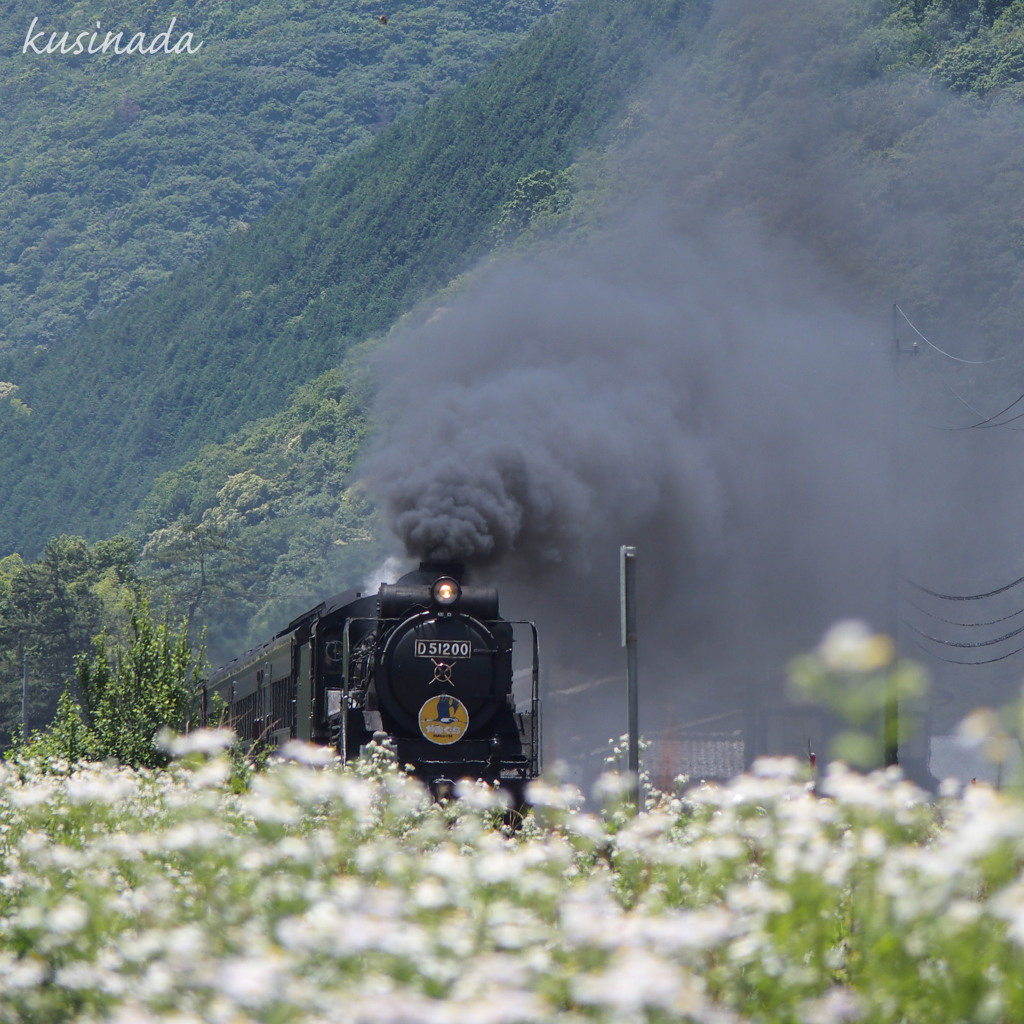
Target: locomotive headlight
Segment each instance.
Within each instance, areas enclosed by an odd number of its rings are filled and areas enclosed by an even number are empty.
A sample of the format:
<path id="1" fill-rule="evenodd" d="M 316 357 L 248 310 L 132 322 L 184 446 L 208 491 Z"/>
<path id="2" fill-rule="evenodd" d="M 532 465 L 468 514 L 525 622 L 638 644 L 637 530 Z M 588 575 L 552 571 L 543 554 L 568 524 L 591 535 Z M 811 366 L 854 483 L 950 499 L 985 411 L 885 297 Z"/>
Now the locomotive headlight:
<path id="1" fill-rule="evenodd" d="M 449 606 L 455 603 L 461 595 L 461 589 L 457 581 L 450 577 L 440 577 L 432 586 L 432 597 L 435 603 L 441 606 Z"/>

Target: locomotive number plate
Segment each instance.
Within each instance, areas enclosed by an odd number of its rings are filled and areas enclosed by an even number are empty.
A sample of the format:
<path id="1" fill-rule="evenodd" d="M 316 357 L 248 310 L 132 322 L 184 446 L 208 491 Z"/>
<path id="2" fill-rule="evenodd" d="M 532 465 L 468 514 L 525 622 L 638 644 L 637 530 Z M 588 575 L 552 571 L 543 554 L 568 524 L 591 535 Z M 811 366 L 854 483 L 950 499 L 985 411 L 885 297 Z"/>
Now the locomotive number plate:
<path id="1" fill-rule="evenodd" d="M 416 657 L 435 659 L 465 659 L 472 658 L 472 640 L 444 640 L 416 639 L 414 643 L 414 653 Z"/>

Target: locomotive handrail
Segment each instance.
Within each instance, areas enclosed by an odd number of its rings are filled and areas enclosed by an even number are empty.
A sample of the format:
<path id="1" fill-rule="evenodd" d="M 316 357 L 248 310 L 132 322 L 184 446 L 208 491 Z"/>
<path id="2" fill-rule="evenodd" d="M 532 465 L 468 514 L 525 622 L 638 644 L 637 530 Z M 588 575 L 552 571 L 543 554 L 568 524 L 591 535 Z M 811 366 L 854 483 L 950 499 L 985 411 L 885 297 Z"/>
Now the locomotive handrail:
<path id="1" fill-rule="evenodd" d="M 345 619 L 342 636 L 342 722 L 340 732 L 341 759 L 343 764 L 347 764 L 348 760 L 347 740 L 348 727 L 350 660 L 350 628 L 353 622 L 366 622 L 376 624 L 385 621 L 376 617 L 362 616 Z"/>
<path id="2" fill-rule="evenodd" d="M 513 625 L 524 625 L 529 626 L 532 636 L 532 668 L 531 701 L 532 720 L 531 725 L 532 754 L 533 764 L 531 768 L 533 776 L 539 776 L 541 769 L 542 734 L 541 727 L 541 703 L 539 693 L 539 634 L 535 623 L 530 620 L 501 620 Z"/>
<path id="3" fill-rule="evenodd" d="M 350 627 L 353 621 L 367 621 L 374 622 L 378 620 L 365 617 L 358 619 L 348 618 L 345 622 L 342 639 L 342 682 L 343 686 L 342 699 L 342 721 L 340 731 L 341 758 L 343 764 L 347 764 L 348 760 L 347 741 L 348 725 L 349 691 Z"/>

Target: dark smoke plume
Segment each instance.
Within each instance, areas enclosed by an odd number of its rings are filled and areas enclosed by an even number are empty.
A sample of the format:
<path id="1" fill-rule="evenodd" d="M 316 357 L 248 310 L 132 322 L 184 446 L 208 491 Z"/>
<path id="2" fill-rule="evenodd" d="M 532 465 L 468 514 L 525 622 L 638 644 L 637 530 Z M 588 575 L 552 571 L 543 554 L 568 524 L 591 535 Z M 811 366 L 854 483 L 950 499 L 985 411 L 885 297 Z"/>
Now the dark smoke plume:
<path id="1" fill-rule="evenodd" d="M 410 557 L 458 558 L 502 583 L 504 608 L 539 619 L 552 693 L 572 694 L 551 743 L 565 757 L 570 734 L 591 749 L 620 727 L 619 700 L 603 681 L 619 681 L 617 559 L 619 544 L 638 545 L 643 599 L 641 626 L 647 724 L 755 718 L 762 746 L 801 754 L 806 741 L 781 695 L 781 666 L 839 617 L 856 616 L 898 634 L 897 575 L 924 567 L 932 581 L 971 560 L 948 553 L 966 520 L 949 494 L 968 479 L 974 507 L 987 506 L 980 462 L 966 455 L 971 440 L 917 430 L 906 383 L 898 393 L 890 343 L 890 305 L 899 299 L 946 332 L 949 345 L 984 352 L 1013 317 L 993 305 L 995 294 L 1009 295 L 1006 232 L 985 204 L 1024 149 L 1024 128 L 1004 108 L 982 114 L 918 77 L 888 78 L 867 5 L 799 0 L 716 3 L 702 40 L 662 76 L 643 103 L 649 126 L 617 159 L 621 198 L 619 225 L 577 252 L 493 263 L 476 274 L 473 286 L 423 326 L 395 336 L 381 365 L 380 442 L 367 470 L 397 539 Z M 917 376 L 927 389 L 939 378 L 934 364 L 922 360 Z M 896 150 L 921 178 L 889 164 Z M 864 38 L 851 46 L 849 26 L 863 23 Z M 955 446 L 959 469 L 943 462 Z M 979 338 L 982 323 L 998 333 Z"/>
<path id="2" fill-rule="evenodd" d="M 853 550 L 875 540 L 884 514 L 886 363 L 878 325 L 863 321 L 830 299 L 828 282 L 792 247 L 734 228 L 697 238 L 674 235 L 655 217 L 641 217 L 586 253 L 490 267 L 469 296 L 391 345 L 381 371 L 383 439 L 369 470 L 396 534 L 412 557 L 449 557 L 496 569 L 502 578 L 544 579 L 545 595 L 585 621 L 616 600 L 616 585 L 606 572 L 621 543 L 637 543 L 650 560 L 648 589 L 664 610 L 699 606 L 700 633 L 709 618 L 748 616 L 759 599 L 762 623 L 815 610 L 822 589 L 855 587 L 864 567 Z"/>
<path id="3" fill-rule="evenodd" d="M 674 506 L 680 531 L 694 540 L 713 534 L 721 498 L 699 425 L 699 359 L 687 339 L 683 296 L 699 283 L 677 263 L 693 257 L 663 250 L 641 252 L 632 266 L 619 266 L 620 249 L 558 266 L 506 265 L 489 274 L 473 296 L 437 317 L 396 351 L 385 375 L 384 405 L 407 410 L 393 425 L 373 469 L 394 529 L 412 555 L 491 563 L 511 558 L 538 566 L 566 563 L 586 568 L 593 547 L 629 524 Z"/>

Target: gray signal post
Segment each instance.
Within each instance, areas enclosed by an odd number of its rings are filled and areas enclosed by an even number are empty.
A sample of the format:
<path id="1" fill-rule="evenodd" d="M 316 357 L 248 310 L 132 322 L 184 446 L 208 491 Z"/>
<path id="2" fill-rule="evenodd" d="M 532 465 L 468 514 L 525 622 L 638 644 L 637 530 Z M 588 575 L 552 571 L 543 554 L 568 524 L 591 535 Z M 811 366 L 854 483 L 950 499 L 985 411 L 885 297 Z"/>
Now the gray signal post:
<path id="1" fill-rule="evenodd" d="M 899 630 L 899 583 L 902 573 L 901 565 L 902 471 L 902 420 L 900 374 L 903 354 L 916 355 L 919 351 L 918 343 L 914 339 L 908 347 L 902 344 L 899 335 L 899 318 L 901 311 L 897 303 L 893 303 L 891 345 L 893 372 L 893 451 L 892 518 L 892 546 L 890 592 L 892 624 L 892 639 L 896 649 L 893 671 L 898 673 L 900 661 Z M 885 698 L 882 720 L 882 754 L 884 767 L 899 765 L 900 706 L 898 693 L 890 677 L 889 689 Z"/>
<path id="2" fill-rule="evenodd" d="M 633 799 L 637 814 L 641 809 L 639 746 L 639 705 L 637 671 L 636 583 L 636 550 L 634 546 L 623 545 L 620 549 L 620 582 L 622 646 L 627 650 L 627 709 L 628 769 L 633 777 Z"/>

